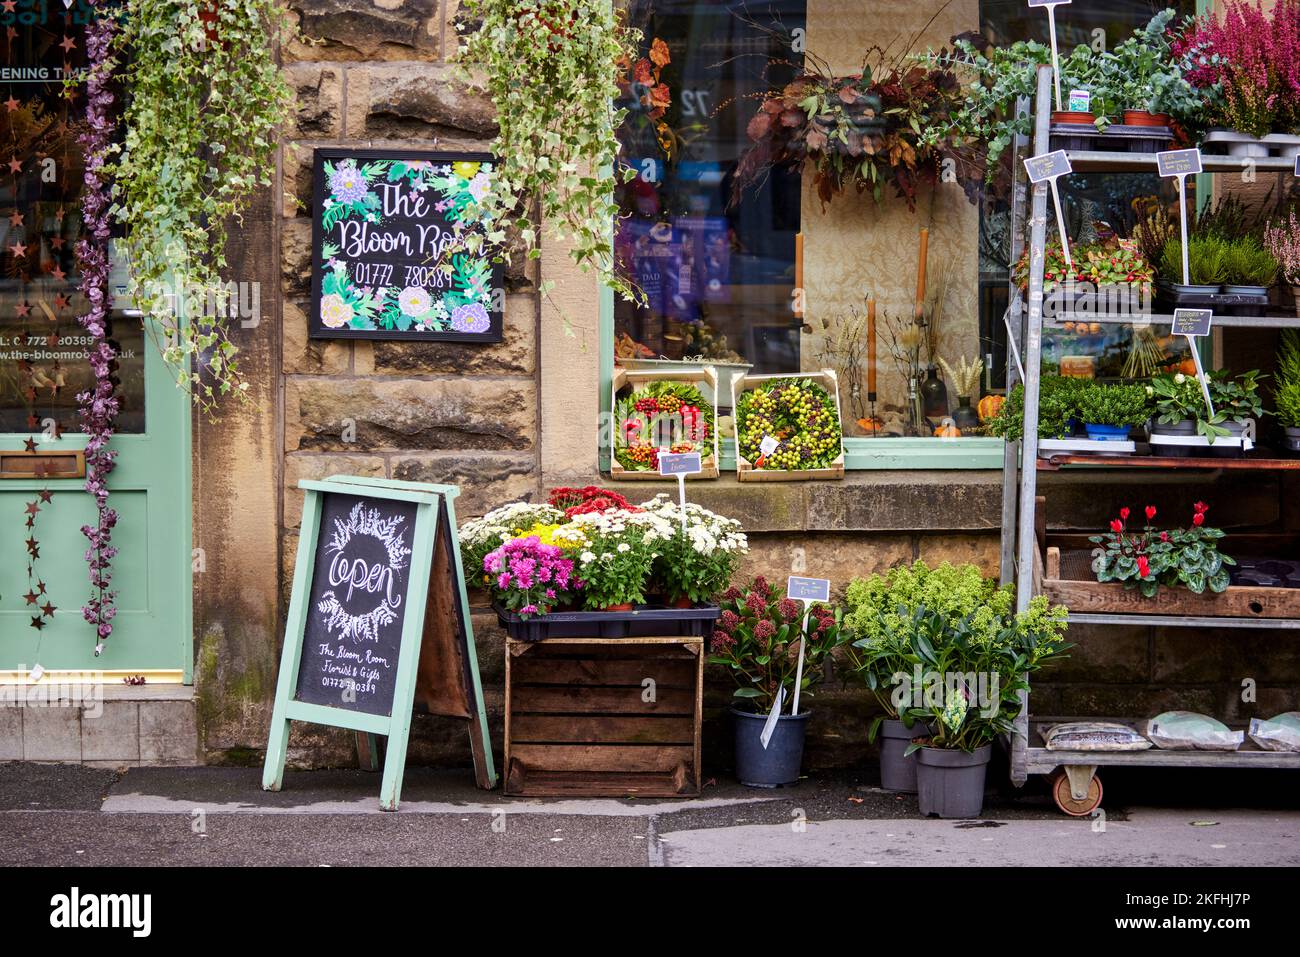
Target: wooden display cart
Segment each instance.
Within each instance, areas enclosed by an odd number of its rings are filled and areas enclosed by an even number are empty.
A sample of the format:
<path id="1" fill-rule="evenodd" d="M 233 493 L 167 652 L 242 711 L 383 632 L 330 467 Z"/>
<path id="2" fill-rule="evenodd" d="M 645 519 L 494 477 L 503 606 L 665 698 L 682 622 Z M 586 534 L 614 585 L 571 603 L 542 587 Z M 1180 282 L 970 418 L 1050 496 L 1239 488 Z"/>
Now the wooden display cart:
<path id="1" fill-rule="evenodd" d="M 515 796 L 687 797 L 700 794 L 701 724 L 705 638 L 697 636 L 674 637 L 553 638 L 532 642 L 506 639 L 504 793 Z"/>
<path id="2" fill-rule="evenodd" d="M 845 473 L 845 457 L 843 445 L 843 423 L 839 397 L 837 376 L 833 370 L 824 369 L 819 372 L 809 372 L 736 376 L 732 383 L 732 407 L 736 425 L 733 439 L 735 450 L 737 480 L 743 482 L 766 482 L 822 480 L 842 480 Z M 840 452 L 827 468 L 797 470 L 755 469 L 752 463 L 741 454 L 738 400 L 743 393 L 761 387 L 767 383 L 782 379 L 808 379 L 820 385 L 833 397 L 837 422 L 840 426 Z"/>
<path id="3" fill-rule="evenodd" d="M 1016 583 L 1017 608 L 1024 610 L 1035 595 L 1044 594 L 1068 606 L 1071 624 L 1300 630 L 1300 592 L 1279 588 L 1230 586 L 1225 594 L 1210 596 L 1166 590 L 1149 600 L 1118 585 L 1090 581 L 1090 553 L 1076 542 L 1048 546 L 1037 482 L 1039 472 L 1082 467 L 1099 470 L 1170 469 L 1198 470 L 1208 481 L 1221 474 L 1249 470 L 1272 472 L 1297 469 L 1300 460 L 1253 455 L 1236 459 L 1211 457 L 1091 456 L 1051 451 L 1040 457 L 1038 425 L 1044 310 L 1043 276 L 1048 226 L 1048 185 L 1044 182 L 1015 192 L 1019 197 L 1032 192 L 1032 205 L 1012 204 L 1012 263 L 1021 259 L 1021 225 L 1029 223 L 1031 272 L 1027 299 L 1013 287 L 1006 325 L 1015 333 L 1008 352 L 1008 391 L 1025 373 L 1023 439 L 1006 443 L 1002 516 L 1002 581 Z M 1300 753 L 1261 751 L 1248 742 L 1238 751 L 1161 750 L 1123 751 L 1071 751 L 1047 749 L 1041 734 L 1050 724 L 1078 719 L 1031 717 L 1028 690 L 1010 742 L 1011 783 L 1021 786 L 1031 774 L 1052 774 L 1051 794 L 1062 811 L 1078 817 L 1092 813 L 1100 804 L 1103 791 L 1096 771 L 1102 766 L 1300 768 Z M 1156 154 L 1066 150 L 1073 172 L 1156 172 Z M 1053 86 L 1050 66 L 1039 67 L 1034 116 L 1035 130 L 1029 155 L 1040 156 L 1050 152 L 1049 127 Z M 1225 328 L 1300 328 L 1300 318 L 1289 316 L 1215 316 L 1214 325 Z M 1171 324 L 1173 315 L 1089 316 L 1090 321 Z M 1239 159 L 1204 155 L 1204 172 L 1240 172 Z M 1292 173 L 1293 163 L 1276 157 L 1253 160 L 1260 172 Z M 1121 720 L 1142 731 L 1146 721 L 1130 717 Z M 1021 154 L 1012 162 L 1018 176 L 1023 176 Z M 1059 322 L 1080 318 L 1065 312 L 1054 317 Z"/>

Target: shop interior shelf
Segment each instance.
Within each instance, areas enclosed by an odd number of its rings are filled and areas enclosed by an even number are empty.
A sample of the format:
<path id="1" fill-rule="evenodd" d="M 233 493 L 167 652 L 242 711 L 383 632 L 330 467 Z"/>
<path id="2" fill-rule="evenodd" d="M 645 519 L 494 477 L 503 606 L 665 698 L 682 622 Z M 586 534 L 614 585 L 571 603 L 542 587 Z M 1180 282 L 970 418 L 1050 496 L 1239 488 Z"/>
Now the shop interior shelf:
<path id="1" fill-rule="evenodd" d="M 1039 471 L 1056 471 L 1065 466 L 1074 466 L 1099 469 L 1128 468 L 1190 469 L 1244 471 L 1287 471 L 1300 470 L 1300 457 L 1284 458 L 1245 457 L 1240 458 L 1156 456 L 1152 455 L 1104 456 L 1068 453 L 1059 453 L 1038 458 L 1037 467 Z"/>
<path id="2" fill-rule="evenodd" d="M 1074 172 L 1138 171 L 1155 170 L 1157 163 L 1156 154 L 1096 151 L 1067 151 Z M 1202 154 L 1202 164 L 1204 172 L 1239 173 L 1248 168 L 1245 164 L 1251 164 L 1249 168 L 1262 172 L 1293 172 L 1295 168 L 1295 159 L 1290 157 L 1267 157 L 1247 158 L 1218 155 Z"/>

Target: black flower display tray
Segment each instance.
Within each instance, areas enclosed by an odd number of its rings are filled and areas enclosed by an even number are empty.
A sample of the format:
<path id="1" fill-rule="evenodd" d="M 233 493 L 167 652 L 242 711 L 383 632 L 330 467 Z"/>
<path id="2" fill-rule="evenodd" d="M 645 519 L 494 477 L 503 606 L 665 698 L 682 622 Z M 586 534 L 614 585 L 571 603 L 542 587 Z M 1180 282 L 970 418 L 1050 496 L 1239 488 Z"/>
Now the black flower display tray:
<path id="1" fill-rule="evenodd" d="M 523 617 L 494 603 L 493 608 L 510 638 L 525 641 L 537 641 L 552 637 L 577 638 L 673 637 L 704 636 L 710 635 L 721 610 L 717 605 L 704 605 L 687 608 L 668 607 L 661 604 L 644 604 L 627 611 L 555 611 L 547 615 Z"/>

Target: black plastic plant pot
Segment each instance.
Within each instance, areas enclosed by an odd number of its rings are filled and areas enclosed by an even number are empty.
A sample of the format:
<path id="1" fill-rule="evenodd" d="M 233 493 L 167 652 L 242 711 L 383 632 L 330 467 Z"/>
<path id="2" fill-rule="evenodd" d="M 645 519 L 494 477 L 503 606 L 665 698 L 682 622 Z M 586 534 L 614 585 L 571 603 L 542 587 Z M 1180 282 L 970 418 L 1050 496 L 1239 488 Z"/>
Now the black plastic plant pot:
<path id="1" fill-rule="evenodd" d="M 648 604 L 640 605 L 628 611 L 554 611 L 547 615 L 523 617 L 494 603 L 493 608 L 501 625 L 512 639 L 524 641 L 539 641 L 551 637 L 582 638 L 673 637 L 709 636 L 714 628 L 714 623 L 721 613 L 718 605 L 707 605 L 689 608 L 679 608 Z"/>
<path id="2" fill-rule="evenodd" d="M 919 808 L 922 815 L 952 819 L 975 818 L 982 812 L 987 768 L 991 755 L 991 745 L 986 745 L 972 752 L 954 749 L 922 748 L 917 751 L 917 775 Z"/>
<path id="3" fill-rule="evenodd" d="M 749 787 L 772 788 L 796 784 L 800 773 L 809 711 L 802 711 L 797 715 L 781 715 L 766 748 L 762 744 L 761 736 L 768 714 L 747 712 L 732 708 L 735 731 L 735 772 L 739 782 Z"/>
<path id="4" fill-rule="evenodd" d="M 882 723 L 880 731 L 880 754 L 881 784 L 883 789 L 903 793 L 917 793 L 916 751 L 906 756 L 907 749 L 914 737 L 927 737 L 932 729 L 917 723 L 908 729 L 901 720 L 885 719 Z"/>

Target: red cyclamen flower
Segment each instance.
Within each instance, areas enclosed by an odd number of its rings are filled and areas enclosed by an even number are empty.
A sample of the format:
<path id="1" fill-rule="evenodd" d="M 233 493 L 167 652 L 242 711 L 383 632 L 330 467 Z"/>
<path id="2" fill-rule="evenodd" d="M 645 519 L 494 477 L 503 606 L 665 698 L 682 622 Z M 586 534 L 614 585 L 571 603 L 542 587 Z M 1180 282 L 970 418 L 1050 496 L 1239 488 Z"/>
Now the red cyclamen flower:
<path id="1" fill-rule="evenodd" d="M 1150 563 L 1146 555 L 1140 555 L 1137 559 L 1137 563 L 1140 577 L 1145 578 L 1149 576 L 1150 572 Z"/>
<path id="2" fill-rule="evenodd" d="M 1148 522 L 1153 521 L 1157 513 L 1156 506 L 1148 505 L 1145 510 L 1145 514 Z"/>
<path id="3" fill-rule="evenodd" d="M 1201 527 L 1204 523 L 1204 513 L 1198 512 L 1193 516 L 1192 521 L 1194 526 Z"/>
<path id="4" fill-rule="evenodd" d="M 1119 515 L 1121 519 L 1126 521 L 1130 515 L 1130 510 L 1127 506 L 1120 509 Z"/>
<path id="5" fill-rule="evenodd" d="M 1125 528 L 1123 524 L 1120 520 L 1116 519 L 1111 521 L 1110 526 L 1111 530 L 1116 534 L 1121 534 Z"/>

